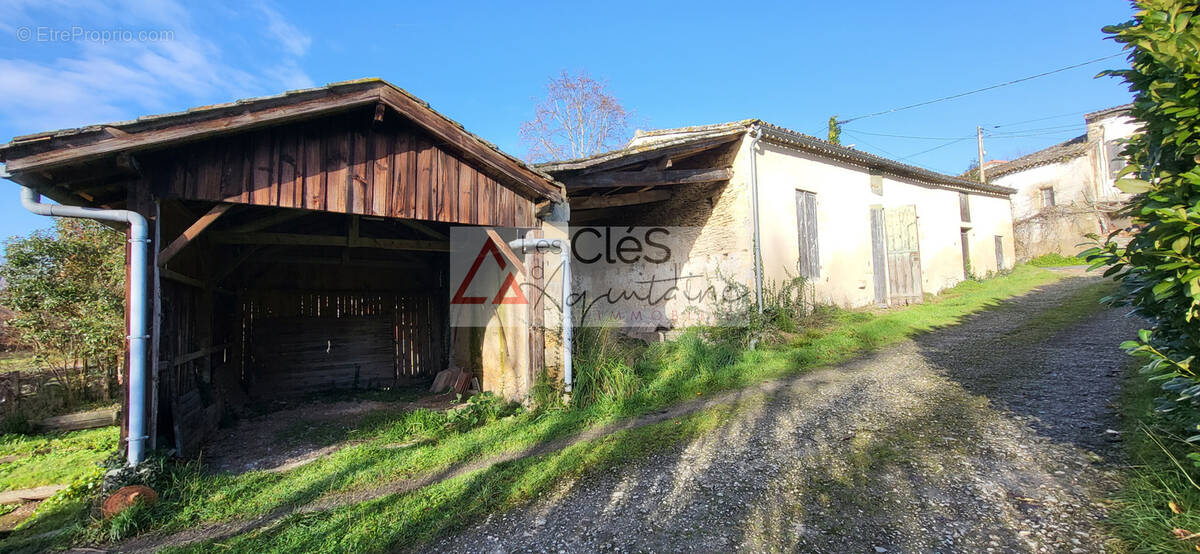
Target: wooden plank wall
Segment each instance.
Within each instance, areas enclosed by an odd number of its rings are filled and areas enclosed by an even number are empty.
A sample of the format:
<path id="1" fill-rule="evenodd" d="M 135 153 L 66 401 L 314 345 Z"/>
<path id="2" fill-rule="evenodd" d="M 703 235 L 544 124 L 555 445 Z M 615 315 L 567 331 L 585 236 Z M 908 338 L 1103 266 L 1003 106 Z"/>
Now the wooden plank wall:
<path id="1" fill-rule="evenodd" d="M 375 388 L 393 385 L 414 378 L 432 375 L 442 369 L 441 341 L 438 332 L 446 322 L 436 307 L 440 305 L 431 294 L 269 290 L 250 292 L 241 303 L 247 342 L 244 348 L 246 359 L 254 361 L 246 369 L 254 383 L 253 392 L 260 396 L 285 396 L 336 388 Z"/>
<path id="2" fill-rule="evenodd" d="M 169 151 L 154 159 L 168 197 L 260 205 L 477 225 L 535 227 L 535 204 L 453 154 L 420 129 L 397 121 L 372 125 L 371 114 L 354 112 L 334 118 L 278 127 L 204 141 Z"/>

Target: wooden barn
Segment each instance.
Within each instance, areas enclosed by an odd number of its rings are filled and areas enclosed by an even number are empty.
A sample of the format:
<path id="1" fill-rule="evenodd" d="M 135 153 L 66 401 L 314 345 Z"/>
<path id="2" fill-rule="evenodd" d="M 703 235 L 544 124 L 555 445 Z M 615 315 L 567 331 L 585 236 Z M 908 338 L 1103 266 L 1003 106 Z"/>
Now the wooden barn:
<path id="1" fill-rule="evenodd" d="M 463 225 L 537 230 L 565 197 L 561 185 L 468 132 L 405 91 L 381 80 L 361 80 L 110 124 L 17 137 L 0 150 L 10 179 L 64 205 L 133 210 L 148 219 L 151 240 L 147 311 L 150 325 L 147 395 L 149 448 L 175 447 L 190 455 L 226 409 L 251 402 L 300 397 L 317 390 L 424 385 L 438 370 L 471 364 L 483 387 L 513 397 L 526 392 L 545 356 L 540 333 L 505 334 L 506 352 L 523 351 L 504 367 L 487 365 L 493 357 L 474 352 L 490 342 L 476 333 L 457 333 L 448 325 L 448 267 L 450 226 Z"/>

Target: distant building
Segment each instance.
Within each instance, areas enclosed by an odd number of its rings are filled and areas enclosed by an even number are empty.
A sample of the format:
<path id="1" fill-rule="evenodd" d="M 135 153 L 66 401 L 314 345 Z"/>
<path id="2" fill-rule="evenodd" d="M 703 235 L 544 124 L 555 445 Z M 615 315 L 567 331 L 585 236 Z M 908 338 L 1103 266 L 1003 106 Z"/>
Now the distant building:
<path id="1" fill-rule="evenodd" d="M 1017 189 L 1017 193 L 1012 195 L 1013 221 L 1018 259 L 1025 260 L 1049 253 L 1072 255 L 1084 249 L 1087 233 L 1105 235 L 1129 224 L 1115 216 L 1116 211 L 1128 200 L 1128 196 L 1114 187 L 1115 176 L 1127 163 L 1120 154 L 1125 140 L 1137 132 L 1140 124 L 1129 115 L 1131 104 L 1085 114 L 1086 134 L 1003 164 L 985 167 L 985 175 L 989 183 Z"/>
<path id="2" fill-rule="evenodd" d="M 624 150 L 538 166 L 567 186 L 573 227 L 687 226 L 695 230 L 677 273 L 737 276 L 753 287 L 755 220 L 764 283 L 779 283 L 798 275 L 807 281 L 816 302 L 850 306 L 911 304 L 975 275 L 980 276 L 1012 268 L 1014 257 L 1009 196 L 1013 189 L 937 173 L 799 133 L 755 119 L 723 124 L 640 132 Z M 606 272 L 581 264 L 573 270 L 581 290 L 608 290 L 597 285 Z M 682 325 L 675 319 L 662 325 L 669 328 Z M 630 274 L 629 281 L 650 279 Z"/>

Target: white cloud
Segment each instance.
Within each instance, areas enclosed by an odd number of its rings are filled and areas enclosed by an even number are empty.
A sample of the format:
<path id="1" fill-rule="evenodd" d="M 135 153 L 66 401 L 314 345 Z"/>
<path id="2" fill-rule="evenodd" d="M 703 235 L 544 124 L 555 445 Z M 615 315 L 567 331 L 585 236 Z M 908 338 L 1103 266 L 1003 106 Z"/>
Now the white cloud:
<path id="1" fill-rule="evenodd" d="M 98 3 L 82 6 L 60 0 L 0 0 L 0 11 L 6 13 L 5 25 L 14 32 L 3 39 L 10 42 L 21 27 L 64 29 L 78 26 L 91 30 L 170 31 L 170 40 L 144 41 L 101 41 L 77 40 L 53 43 L 23 42 L 0 60 L 0 128 L 10 135 L 103 122 L 256 95 L 269 94 L 313 85 L 300 63 L 312 40 L 266 3 L 241 16 L 261 20 L 269 34 L 253 45 L 253 56 L 241 51 L 227 51 L 221 47 L 238 31 L 233 25 L 210 25 L 202 29 L 195 24 L 198 15 L 211 15 L 217 12 L 194 13 L 174 1 L 128 0 L 110 4 Z"/>
<path id="2" fill-rule="evenodd" d="M 297 57 L 305 55 L 311 43 L 311 37 L 302 32 L 286 20 L 277 10 L 265 3 L 261 3 L 258 7 L 260 11 L 267 20 L 267 33 L 275 40 L 288 52 Z"/>

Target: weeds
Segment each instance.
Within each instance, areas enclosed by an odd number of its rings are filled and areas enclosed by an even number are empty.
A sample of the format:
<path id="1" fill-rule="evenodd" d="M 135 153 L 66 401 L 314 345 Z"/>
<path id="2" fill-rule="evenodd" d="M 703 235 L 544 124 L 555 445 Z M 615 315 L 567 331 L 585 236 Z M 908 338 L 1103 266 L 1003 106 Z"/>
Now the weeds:
<path id="1" fill-rule="evenodd" d="M 1124 485 L 1116 498 L 1116 507 L 1110 519 L 1113 529 L 1122 542 L 1123 549 L 1130 552 L 1196 552 L 1200 539 L 1180 540 L 1180 536 L 1187 536 L 1200 530 L 1200 489 L 1196 484 L 1190 459 L 1199 449 L 1169 432 L 1177 423 L 1169 420 L 1174 414 L 1154 412 L 1154 400 L 1160 389 L 1137 372 L 1136 367 L 1128 370 L 1121 401 L 1124 438 L 1131 464 Z"/>

